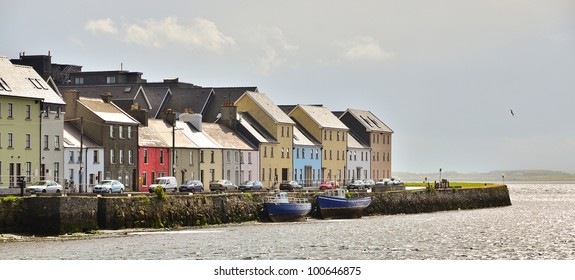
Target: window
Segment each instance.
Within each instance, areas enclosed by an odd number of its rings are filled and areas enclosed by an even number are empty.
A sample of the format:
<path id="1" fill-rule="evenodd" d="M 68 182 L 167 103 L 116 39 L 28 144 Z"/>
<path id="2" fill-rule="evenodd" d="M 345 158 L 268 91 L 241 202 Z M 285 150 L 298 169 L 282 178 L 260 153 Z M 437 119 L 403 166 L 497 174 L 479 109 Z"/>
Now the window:
<path id="1" fill-rule="evenodd" d="M 1 77 L 0 79 L 0 90 L 11 91 L 10 87 L 7 84 Z"/>
<path id="2" fill-rule="evenodd" d="M 26 162 L 26 173 L 27 181 L 30 181 L 31 179 L 32 163 L 30 162 Z"/>
<path id="3" fill-rule="evenodd" d="M 144 172 L 142 174 L 142 185 L 145 186 L 147 185 L 147 174 L 148 173 Z"/>
<path id="4" fill-rule="evenodd" d="M 282 146 L 281 151 L 281 158 L 284 158 L 284 149 Z"/>
<path id="5" fill-rule="evenodd" d="M 73 163 L 74 159 L 74 151 L 69 151 L 69 163 Z"/>
<path id="6" fill-rule="evenodd" d="M 300 157 L 299 147 L 298 149 L 297 147 L 296 152 L 296 158 L 299 159 Z"/>
<path id="7" fill-rule="evenodd" d="M 112 76 L 108 76 L 110 77 L 106 77 L 106 82 L 107 84 L 111 84 L 116 83 L 116 77 Z"/>
<path id="8" fill-rule="evenodd" d="M 316 149 L 315 158 L 315 159 L 319 159 L 319 149 Z"/>
<path id="9" fill-rule="evenodd" d="M 50 107 L 48 106 L 44 111 L 44 118 L 48 118 L 49 117 Z"/>
<path id="10" fill-rule="evenodd" d="M 123 127 L 121 126 L 118 127 L 119 138 L 121 139 L 125 138 L 123 136 Z"/>
<path id="11" fill-rule="evenodd" d="M 210 162 L 212 163 L 216 162 L 214 161 L 215 155 L 214 151 L 211 151 L 210 154 Z"/>
<path id="12" fill-rule="evenodd" d="M 148 162 L 148 150 L 146 149 L 144 149 L 143 154 L 143 158 L 144 164 L 147 164 Z"/>
<path id="13" fill-rule="evenodd" d="M 8 103 L 8 116 L 6 117 L 10 118 L 13 118 L 13 105 L 12 103 Z"/>
<path id="14" fill-rule="evenodd" d="M 274 147 L 271 147 L 271 153 L 270 154 L 271 158 L 274 158 Z"/>
<path id="15" fill-rule="evenodd" d="M 290 158 L 290 154 L 289 149 L 286 149 L 286 157 L 289 158 Z"/>
<path id="16" fill-rule="evenodd" d="M 287 137 L 291 136 L 290 135 L 290 127 L 287 127 Z"/>
<path id="17" fill-rule="evenodd" d="M 193 165 L 193 151 L 190 151 L 189 154 L 189 164 L 192 165 Z"/>
<path id="18" fill-rule="evenodd" d="M 129 126 L 127 128 L 127 135 L 128 139 L 132 139 L 132 128 L 133 127 Z"/>
<path id="19" fill-rule="evenodd" d="M 263 157 L 266 158 L 267 156 L 267 147 L 264 147 L 264 153 Z"/>
<path id="20" fill-rule="evenodd" d="M 61 111 L 61 107 L 57 107 L 55 119 L 56 117 L 57 119 L 60 118 Z"/>
<path id="21" fill-rule="evenodd" d="M 25 118 L 26 120 L 30 120 L 31 119 L 30 115 L 31 117 L 31 109 L 30 105 L 25 105 Z"/>
<path id="22" fill-rule="evenodd" d="M 252 164 L 252 161 L 251 152 L 248 152 L 248 164 Z"/>
<path id="23" fill-rule="evenodd" d="M 200 163 L 204 163 L 204 152 L 202 149 L 200 152 Z"/>
<path id="24" fill-rule="evenodd" d="M 240 164 L 244 164 L 244 153 L 242 152 L 241 151 L 239 155 L 240 157 Z"/>
<path id="25" fill-rule="evenodd" d="M 330 131 L 329 134 L 329 139 L 331 142 L 332 138 L 332 131 Z"/>
<path id="26" fill-rule="evenodd" d="M 124 155 L 123 150 L 119 150 L 119 163 L 122 164 L 124 163 Z"/>
<path id="27" fill-rule="evenodd" d="M 26 134 L 25 136 L 26 146 L 25 145 L 26 149 L 30 149 L 31 147 L 31 136 L 30 134 Z"/>
<path id="28" fill-rule="evenodd" d="M 281 130 L 281 137 L 284 137 L 284 128 L 282 125 Z"/>
<path id="29" fill-rule="evenodd" d="M 60 181 L 59 178 L 59 162 L 54 162 L 54 167 L 53 176 L 55 181 Z"/>
<path id="30" fill-rule="evenodd" d="M 59 150 L 60 148 L 60 139 L 59 135 L 55 135 L 55 147 L 54 145 L 55 150 Z"/>
<path id="31" fill-rule="evenodd" d="M 327 140 L 327 131 L 324 131 L 324 140 Z"/>
<path id="32" fill-rule="evenodd" d="M 261 180 L 264 181 L 265 181 L 265 168 L 262 168 L 262 172 L 261 175 L 262 173 Z"/>
<path id="33" fill-rule="evenodd" d="M 110 138 L 114 138 L 114 126 L 112 125 L 110 125 L 110 129 L 109 134 L 110 134 Z"/>
<path id="34" fill-rule="evenodd" d="M 93 153 L 93 162 L 95 163 L 99 163 L 99 152 L 96 150 L 94 150 Z"/>
<path id="35" fill-rule="evenodd" d="M 231 151 L 227 150 L 229 151 L 226 151 L 226 162 L 229 163 L 231 162 Z M 229 179 L 229 175 L 228 178 L 226 179 Z"/>
<path id="36" fill-rule="evenodd" d="M 162 166 L 164 163 L 164 150 L 160 150 L 159 157 L 159 161 Z"/>
<path id="37" fill-rule="evenodd" d="M 305 159 L 305 148 L 302 148 L 302 159 Z"/>
<path id="38" fill-rule="evenodd" d="M 82 77 L 77 77 L 75 78 L 74 79 L 74 84 L 79 85 L 84 84 L 84 78 Z"/>
<path id="39" fill-rule="evenodd" d="M 129 150 L 128 151 L 128 162 L 131 166 L 134 162 L 133 161 L 133 154 L 131 149 Z"/>
<path id="40" fill-rule="evenodd" d="M 29 81 L 38 89 L 43 89 L 43 87 L 38 80 L 38 79 L 29 78 Z"/>
<path id="41" fill-rule="evenodd" d="M 49 149 L 49 140 L 48 135 L 44 135 L 44 148 L 45 150 Z"/>
<path id="42" fill-rule="evenodd" d="M 336 140 L 339 141 L 340 141 L 340 132 L 338 131 L 336 136 Z"/>
<path id="43" fill-rule="evenodd" d="M 110 163 L 114 164 L 115 162 L 115 154 L 113 149 L 111 150 L 110 151 Z"/>

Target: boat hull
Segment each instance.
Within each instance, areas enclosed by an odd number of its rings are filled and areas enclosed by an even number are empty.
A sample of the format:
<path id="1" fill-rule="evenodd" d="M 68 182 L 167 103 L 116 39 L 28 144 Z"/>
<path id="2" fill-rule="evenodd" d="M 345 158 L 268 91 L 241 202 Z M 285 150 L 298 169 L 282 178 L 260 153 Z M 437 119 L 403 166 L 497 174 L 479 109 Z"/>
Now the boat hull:
<path id="1" fill-rule="evenodd" d="M 284 222 L 305 221 L 307 215 L 311 210 L 311 203 L 265 203 L 265 206 L 268 212 L 270 219 L 275 222 Z"/>
<path id="2" fill-rule="evenodd" d="M 368 207 L 371 202 L 371 197 L 359 198 L 344 198 L 338 197 L 321 195 L 317 197 L 317 203 L 321 214 L 324 219 L 342 219 L 361 218 L 363 210 Z"/>

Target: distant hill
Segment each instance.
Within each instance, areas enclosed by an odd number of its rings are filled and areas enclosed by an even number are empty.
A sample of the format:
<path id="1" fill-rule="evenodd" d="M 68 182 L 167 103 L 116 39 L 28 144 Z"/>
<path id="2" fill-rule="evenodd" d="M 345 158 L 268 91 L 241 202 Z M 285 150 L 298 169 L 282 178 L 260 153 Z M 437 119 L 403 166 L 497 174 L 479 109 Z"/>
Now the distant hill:
<path id="1" fill-rule="evenodd" d="M 441 175 L 442 179 L 446 179 L 450 181 L 477 181 L 481 182 L 486 181 L 502 181 L 502 175 L 504 174 L 505 181 L 575 181 L 575 174 L 560 171 L 540 170 L 496 170 L 484 173 L 460 173 L 452 171 L 443 171 Z M 393 172 L 394 177 L 400 178 L 404 181 L 423 181 L 427 177 L 428 181 L 439 181 L 439 172 L 429 173 Z"/>

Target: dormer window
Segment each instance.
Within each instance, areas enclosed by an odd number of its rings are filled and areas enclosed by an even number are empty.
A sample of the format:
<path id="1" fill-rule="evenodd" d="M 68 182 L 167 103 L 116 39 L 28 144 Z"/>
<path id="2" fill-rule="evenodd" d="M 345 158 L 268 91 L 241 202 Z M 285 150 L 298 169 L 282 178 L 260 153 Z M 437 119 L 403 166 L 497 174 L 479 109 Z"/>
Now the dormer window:
<path id="1" fill-rule="evenodd" d="M 115 84 L 116 82 L 116 77 L 112 76 L 108 76 L 110 77 L 106 77 L 106 83 L 109 84 Z"/>

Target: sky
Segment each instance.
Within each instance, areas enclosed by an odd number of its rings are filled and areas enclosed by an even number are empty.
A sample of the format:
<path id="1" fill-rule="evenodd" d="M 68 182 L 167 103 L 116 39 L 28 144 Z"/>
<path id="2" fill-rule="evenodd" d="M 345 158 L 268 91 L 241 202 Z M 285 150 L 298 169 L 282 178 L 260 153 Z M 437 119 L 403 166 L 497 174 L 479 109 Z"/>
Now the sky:
<path id="1" fill-rule="evenodd" d="M 202 86 L 256 86 L 277 104 L 322 104 L 335 112 L 351 108 L 371 111 L 393 130 L 392 171 L 425 173 L 438 171 L 475 172 L 517 169 L 545 169 L 575 173 L 575 1 L 569 0 L 453 0 L 353 1 L 323 0 L 313 1 L 227 0 L 197 1 L 189 0 L 133 1 L 1 0 L 0 23 L 0 55 L 16 59 L 22 51 L 29 55 L 52 54 L 52 63 L 82 65 L 84 71 L 125 70 L 140 72 L 150 82 L 159 82 L 170 77 Z"/>

